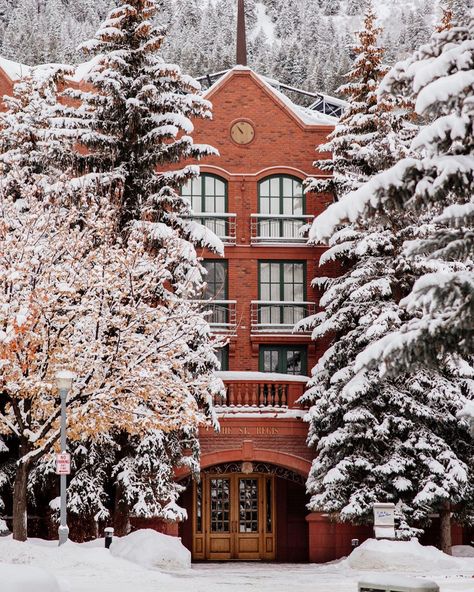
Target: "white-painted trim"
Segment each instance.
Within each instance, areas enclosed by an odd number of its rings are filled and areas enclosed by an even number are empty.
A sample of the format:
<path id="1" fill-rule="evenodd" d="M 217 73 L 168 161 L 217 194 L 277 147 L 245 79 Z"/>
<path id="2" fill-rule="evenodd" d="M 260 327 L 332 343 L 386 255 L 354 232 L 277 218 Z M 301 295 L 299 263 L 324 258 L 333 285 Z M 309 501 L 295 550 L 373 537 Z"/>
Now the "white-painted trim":
<path id="1" fill-rule="evenodd" d="M 258 177 L 266 173 L 272 174 L 270 172 L 284 169 L 289 175 L 292 172 L 302 176 L 305 178 L 310 177 L 314 178 L 327 179 L 332 178 L 332 175 L 327 175 L 308 173 L 300 169 L 283 165 L 279 165 L 265 168 L 255 173 L 232 173 L 221 167 L 214 165 L 200 164 L 199 166 L 202 172 L 220 171 L 223 174 L 229 177 Z"/>

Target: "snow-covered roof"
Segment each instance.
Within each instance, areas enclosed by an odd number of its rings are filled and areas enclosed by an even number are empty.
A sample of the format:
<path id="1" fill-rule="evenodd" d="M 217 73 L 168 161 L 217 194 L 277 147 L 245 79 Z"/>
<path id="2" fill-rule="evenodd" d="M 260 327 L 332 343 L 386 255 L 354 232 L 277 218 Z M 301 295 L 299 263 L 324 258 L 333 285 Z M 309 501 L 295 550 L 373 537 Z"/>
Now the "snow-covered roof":
<path id="1" fill-rule="evenodd" d="M 210 94 L 214 91 L 216 87 L 221 85 L 237 71 L 249 71 L 279 102 L 284 104 L 296 117 L 306 125 L 336 125 L 337 118 L 313 109 L 303 107 L 294 103 L 291 99 L 278 89 L 280 83 L 276 81 L 259 74 L 247 67 L 238 65 L 231 69 L 215 75 L 221 75 L 204 93 L 206 95 Z M 13 83 L 30 72 L 31 66 L 9 60 L 0 56 L 0 67 L 6 74 Z M 75 67 L 75 74 L 69 78 L 76 83 L 80 83 L 89 72 L 97 61 L 98 57 L 96 57 Z M 339 99 L 331 98 L 325 95 L 321 95 L 322 100 L 326 100 L 337 105 L 344 105 L 345 103 Z"/>
<path id="2" fill-rule="evenodd" d="M 239 406 L 235 407 L 223 406 L 215 405 L 216 412 L 221 419 L 224 417 L 240 418 L 259 417 L 265 416 L 266 418 L 270 417 L 278 419 L 302 419 L 306 416 L 307 411 L 303 409 L 290 409 L 286 407 L 266 407 L 260 408 L 256 406 L 243 407 Z"/>
<path id="3" fill-rule="evenodd" d="M 277 101 L 284 104 L 300 121 L 306 125 L 336 125 L 338 118 L 333 116 L 308 108 L 296 104 L 291 99 L 278 89 L 280 82 L 268 78 L 259 74 L 250 68 L 245 66 L 238 65 L 226 71 L 212 76 L 219 76 L 211 86 L 204 92 L 205 96 L 212 94 L 216 89 L 222 85 L 237 72 L 241 71 L 250 72 L 252 76 L 256 78 L 267 91 L 275 97 Z M 344 104 L 344 101 L 338 100 L 338 104 Z M 328 99 L 328 97 L 321 95 L 322 98 Z M 202 80 L 206 77 L 201 77 L 197 80 Z"/>
<path id="4" fill-rule="evenodd" d="M 19 79 L 30 71 L 31 67 L 20 63 L 12 61 L 0 56 L 0 67 L 10 79 L 10 80 L 15 81 Z"/>
<path id="5" fill-rule="evenodd" d="M 33 67 L 18 62 L 12 61 L 0 56 L 0 69 L 4 71 L 11 81 L 15 82 L 23 76 L 28 75 L 32 68 Z M 65 68 L 74 68 L 74 75 L 67 77 L 71 80 L 78 83 L 82 81 L 92 68 L 97 61 L 98 57 L 96 57 L 86 62 L 75 66 L 64 65 Z"/>

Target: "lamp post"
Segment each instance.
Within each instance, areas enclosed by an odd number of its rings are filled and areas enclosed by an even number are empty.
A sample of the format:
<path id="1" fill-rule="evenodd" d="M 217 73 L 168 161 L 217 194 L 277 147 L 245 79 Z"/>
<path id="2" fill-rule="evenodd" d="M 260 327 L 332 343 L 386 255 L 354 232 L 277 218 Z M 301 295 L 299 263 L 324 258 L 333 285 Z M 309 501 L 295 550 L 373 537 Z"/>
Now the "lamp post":
<path id="1" fill-rule="evenodd" d="M 67 447 L 66 430 L 66 402 L 68 393 L 71 388 L 75 375 L 71 371 L 64 370 L 57 373 L 56 378 L 56 383 L 60 394 L 61 404 L 61 415 L 60 440 L 61 454 L 66 454 Z M 67 479 L 67 472 L 61 472 L 58 470 L 60 477 L 60 525 L 58 530 L 59 540 L 59 546 L 63 545 L 68 539 L 69 529 L 67 525 L 67 512 L 66 501 Z"/>

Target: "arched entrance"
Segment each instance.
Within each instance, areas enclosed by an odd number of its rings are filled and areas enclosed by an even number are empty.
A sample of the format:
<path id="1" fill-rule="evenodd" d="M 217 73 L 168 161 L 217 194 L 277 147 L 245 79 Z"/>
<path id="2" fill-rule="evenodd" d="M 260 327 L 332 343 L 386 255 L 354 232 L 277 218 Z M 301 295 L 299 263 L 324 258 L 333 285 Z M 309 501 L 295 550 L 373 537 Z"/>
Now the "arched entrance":
<path id="1" fill-rule="evenodd" d="M 188 510 L 188 520 L 182 524 L 180 534 L 184 543 L 192 552 L 193 560 L 199 561 L 252 560 L 303 562 L 308 560 L 308 545 L 306 496 L 303 476 L 283 467 L 262 462 L 241 461 L 209 466 L 202 471 L 200 483 L 192 483 L 188 478 L 186 491 L 180 503 Z"/>

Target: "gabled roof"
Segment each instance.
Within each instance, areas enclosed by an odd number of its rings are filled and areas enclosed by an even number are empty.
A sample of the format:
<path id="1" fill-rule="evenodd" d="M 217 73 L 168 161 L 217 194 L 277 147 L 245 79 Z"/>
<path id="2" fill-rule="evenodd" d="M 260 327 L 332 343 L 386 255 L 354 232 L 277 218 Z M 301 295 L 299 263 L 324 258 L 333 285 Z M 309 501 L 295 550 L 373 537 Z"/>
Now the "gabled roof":
<path id="1" fill-rule="evenodd" d="M 265 77 L 258 74 L 250 68 L 242 66 L 236 66 L 226 72 L 213 84 L 203 93 L 206 98 L 210 98 L 232 78 L 240 73 L 245 72 L 249 74 L 255 82 L 268 94 L 271 99 L 286 110 L 292 117 L 305 126 L 335 126 L 338 120 L 337 118 L 296 104 L 272 84 L 270 80 Z"/>
<path id="2" fill-rule="evenodd" d="M 207 97 L 211 96 L 232 77 L 240 72 L 248 72 L 254 80 L 275 102 L 284 107 L 287 112 L 299 122 L 305 126 L 332 126 L 336 125 L 338 118 L 314 109 L 304 107 L 295 103 L 287 96 L 278 89 L 279 83 L 261 75 L 247 67 L 241 66 L 237 66 L 223 73 L 219 73 L 220 77 L 203 93 Z M 31 71 L 32 67 L 0 57 L 0 69 L 13 84 Z M 69 78 L 74 83 L 80 83 L 90 71 L 97 61 L 97 57 L 85 63 L 76 66 L 74 75 Z M 341 106 L 346 103 L 338 99 L 333 99 L 321 94 L 321 97 Z"/>

